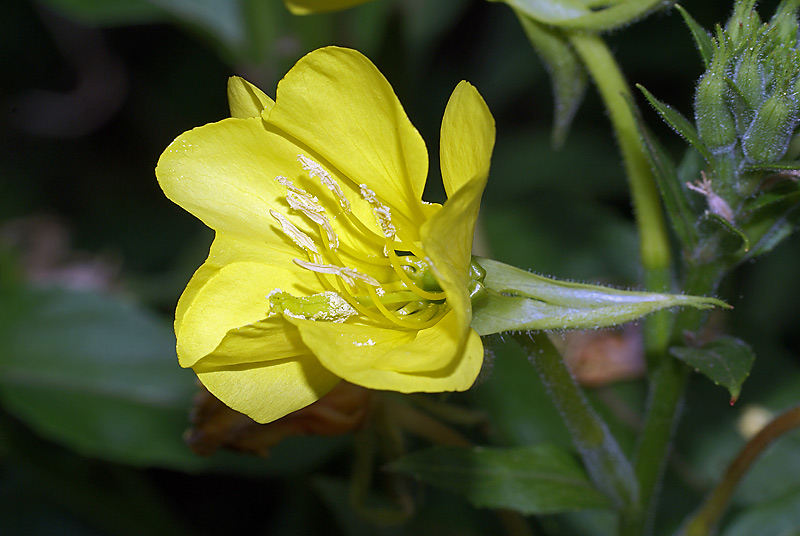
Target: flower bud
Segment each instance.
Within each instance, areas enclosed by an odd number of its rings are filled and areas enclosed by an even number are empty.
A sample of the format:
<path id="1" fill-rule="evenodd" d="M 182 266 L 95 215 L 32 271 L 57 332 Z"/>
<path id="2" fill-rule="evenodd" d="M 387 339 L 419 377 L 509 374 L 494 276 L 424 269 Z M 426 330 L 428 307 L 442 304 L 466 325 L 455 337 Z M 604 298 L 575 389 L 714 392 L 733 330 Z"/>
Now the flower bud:
<path id="1" fill-rule="evenodd" d="M 744 133 L 750 125 L 755 116 L 755 112 L 766 99 L 766 78 L 763 66 L 759 62 L 758 54 L 752 53 L 744 56 L 735 68 L 734 81 L 739 94 L 734 96 L 732 108 L 735 118 L 738 133 Z"/>
<path id="2" fill-rule="evenodd" d="M 718 153 L 726 151 L 736 142 L 737 136 L 735 119 L 728 105 L 727 100 L 729 89 L 722 70 L 712 66 L 699 80 L 695 98 L 695 118 L 699 136 L 712 153 Z"/>
<path id="3" fill-rule="evenodd" d="M 786 91 L 778 91 L 768 98 L 760 107 L 755 118 L 743 136 L 743 148 L 745 156 L 750 163 L 761 163 L 774 162 L 780 159 L 785 153 L 797 122 L 797 102 L 793 95 Z"/>

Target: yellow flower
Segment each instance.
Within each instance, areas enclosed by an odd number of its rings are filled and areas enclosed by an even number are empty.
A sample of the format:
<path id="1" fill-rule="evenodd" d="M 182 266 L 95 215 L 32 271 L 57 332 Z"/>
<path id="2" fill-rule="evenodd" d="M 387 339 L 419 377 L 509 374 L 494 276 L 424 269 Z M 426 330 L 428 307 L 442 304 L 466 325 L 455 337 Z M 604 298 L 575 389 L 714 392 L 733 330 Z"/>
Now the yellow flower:
<path id="1" fill-rule="evenodd" d="M 306 15 L 314 13 L 328 12 L 346 9 L 366 2 L 369 0 L 284 0 L 284 3 L 289 11 L 296 15 Z"/>
<path id="2" fill-rule="evenodd" d="M 278 85 L 276 102 L 240 78 L 230 78 L 229 91 L 232 118 L 194 129 L 178 137 L 161 156 L 156 173 L 164 194 L 217 232 L 207 260 L 194 274 L 177 305 L 175 326 L 179 364 L 193 368 L 203 384 L 224 403 L 260 422 L 268 422 L 313 403 L 342 379 L 372 389 L 417 392 L 464 390 L 471 386 L 481 366 L 483 351 L 479 336 L 471 329 L 470 277 L 471 243 L 482 192 L 486 182 L 495 133 L 492 116 L 476 89 L 465 81 L 456 86 L 446 108 L 441 129 L 440 160 L 447 201 L 443 206 L 421 201 L 428 170 L 428 154 L 423 140 L 410 122 L 388 82 L 368 59 L 354 50 L 331 47 L 314 51 L 300 60 Z"/>

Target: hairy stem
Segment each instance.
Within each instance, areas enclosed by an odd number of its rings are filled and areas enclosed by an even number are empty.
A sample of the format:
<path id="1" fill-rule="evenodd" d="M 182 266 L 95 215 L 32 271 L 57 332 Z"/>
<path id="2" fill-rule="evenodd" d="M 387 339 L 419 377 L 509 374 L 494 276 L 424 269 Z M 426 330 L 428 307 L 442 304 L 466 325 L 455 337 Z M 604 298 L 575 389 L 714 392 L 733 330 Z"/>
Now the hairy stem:
<path id="1" fill-rule="evenodd" d="M 623 510 L 638 502 L 638 488 L 632 466 L 603 421 L 591 406 L 558 352 L 545 333 L 537 332 L 530 334 L 519 334 L 514 337 L 526 352 L 530 360 L 535 366 L 571 435 L 574 444 L 584 462 L 590 477 L 596 486 L 610 497 L 619 509 Z"/>
<path id="2" fill-rule="evenodd" d="M 666 227 L 656 183 L 642 143 L 637 132 L 636 121 L 627 101 L 632 101 L 632 95 L 619 67 L 603 39 L 594 33 L 569 32 L 569 40 L 583 61 L 603 99 L 619 144 L 628 178 L 639 234 L 640 253 L 645 270 L 661 271 L 669 267 L 671 255 Z"/>

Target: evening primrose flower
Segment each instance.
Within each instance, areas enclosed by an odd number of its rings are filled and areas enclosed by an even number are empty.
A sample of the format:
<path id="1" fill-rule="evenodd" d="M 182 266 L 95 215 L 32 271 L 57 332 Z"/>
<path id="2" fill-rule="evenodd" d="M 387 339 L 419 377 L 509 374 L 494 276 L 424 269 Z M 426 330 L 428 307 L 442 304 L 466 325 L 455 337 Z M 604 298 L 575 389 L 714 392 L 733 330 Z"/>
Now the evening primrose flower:
<path id="1" fill-rule="evenodd" d="M 471 328 L 470 288 L 476 287 L 470 252 L 475 223 L 488 172 L 495 134 L 493 118 L 477 90 L 465 81 L 456 86 L 443 115 L 440 146 L 441 173 L 448 199 L 442 206 L 421 201 L 428 171 L 428 155 L 424 142 L 409 120 L 388 82 L 368 59 L 354 50 L 332 47 L 314 51 L 300 60 L 278 85 L 276 100 L 236 76 L 228 82 L 232 118 L 191 130 L 178 137 L 162 154 L 155 172 L 165 195 L 217 232 L 207 260 L 192 277 L 178 303 L 175 322 L 179 364 L 193 369 L 206 388 L 224 403 L 260 422 L 269 422 L 313 403 L 343 379 L 370 389 L 416 392 L 458 391 L 470 388 L 481 367 L 483 350 L 479 335 Z"/>

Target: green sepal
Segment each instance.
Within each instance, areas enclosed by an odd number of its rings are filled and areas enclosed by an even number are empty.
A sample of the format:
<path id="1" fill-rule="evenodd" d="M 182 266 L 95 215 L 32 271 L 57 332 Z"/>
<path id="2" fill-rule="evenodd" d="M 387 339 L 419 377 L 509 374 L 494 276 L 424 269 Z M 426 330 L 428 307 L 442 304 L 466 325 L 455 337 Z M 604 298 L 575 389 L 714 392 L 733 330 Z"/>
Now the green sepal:
<path id="1" fill-rule="evenodd" d="M 714 48 L 712 38 L 708 31 L 703 28 L 681 5 L 677 4 L 675 6 L 683 18 L 686 25 L 692 34 L 705 67 L 708 68 L 712 57 Z"/>
<path id="2" fill-rule="evenodd" d="M 628 322 L 665 308 L 688 306 L 702 309 L 714 307 L 730 307 L 723 302 L 714 298 L 619 290 L 602 286 L 560 281 L 537 275 L 490 259 L 474 258 L 488 272 L 484 281 L 488 296 L 474 305 L 472 326 L 481 336 L 510 331 L 589 329 L 607 327 Z"/>
<path id="3" fill-rule="evenodd" d="M 717 385 L 725 387 L 731 395 L 731 404 L 735 402 L 739 395 L 744 382 L 749 375 L 755 356 L 750 346 L 738 339 L 731 337 L 724 336 L 713 340 L 698 348 L 682 347 L 674 347 L 669 350 L 671 354 L 708 378 Z"/>
<path id="4" fill-rule="evenodd" d="M 702 142 L 697 131 L 690 121 L 678 111 L 654 97 L 648 90 L 638 83 L 636 86 L 644 95 L 648 101 L 667 124 L 689 143 L 698 150 L 707 161 L 711 161 L 712 157 L 711 153 L 707 146 Z"/>
<path id="5" fill-rule="evenodd" d="M 552 134 L 552 145 L 557 148 L 563 145 L 573 119 L 583 99 L 587 85 L 586 72 L 580 59 L 561 31 L 543 24 L 528 16 L 520 10 L 514 9 L 530 42 L 543 62 L 546 64 L 551 80 L 554 98 L 554 120 Z"/>

